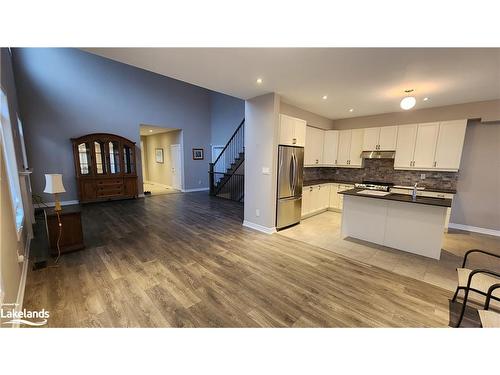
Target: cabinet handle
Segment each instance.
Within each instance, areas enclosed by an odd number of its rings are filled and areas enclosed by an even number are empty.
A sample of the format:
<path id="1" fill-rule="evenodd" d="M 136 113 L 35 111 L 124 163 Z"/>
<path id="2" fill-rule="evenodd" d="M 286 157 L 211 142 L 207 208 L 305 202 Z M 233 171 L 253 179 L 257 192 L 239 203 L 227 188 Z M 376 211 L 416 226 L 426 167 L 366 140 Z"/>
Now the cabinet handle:
<path id="1" fill-rule="evenodd" d="M 296 144 L 297 141 L 296 138 L 293 138 L 292 141 L 293 144 Z"/>
<path id="2" fill-rule="evenodd" d="M 337 159 L 335 159 L 335 164 L 337 164 Z"/>
<path id="3" fill-rule="evenodd" d="M 434 167 L 436 167 L 437 163 L 437 161 L 434 161 Z"/>

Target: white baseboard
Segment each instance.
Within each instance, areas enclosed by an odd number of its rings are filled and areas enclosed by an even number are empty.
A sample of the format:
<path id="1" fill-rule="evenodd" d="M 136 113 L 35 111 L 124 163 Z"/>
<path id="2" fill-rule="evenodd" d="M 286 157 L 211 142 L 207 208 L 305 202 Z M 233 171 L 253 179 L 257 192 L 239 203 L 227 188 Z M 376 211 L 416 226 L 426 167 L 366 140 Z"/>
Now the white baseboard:
<path id="1" fill-rule="evenodd" d="M 23 303 L 25 291 L 29 262 L 30 247 L 32 236 L 28 233 L 26 240 L 24 254 L 24 259 L 22 267 L 22 271 L 16 301 L 16 305 L 15 309 L 16 313 L 21 311 L 23 307 Z M 15 323 L 11 326 L 14 328 L 19 328 L 20 323 Z"/>
<path id="2" fill-rule="evenodd" d="M 462 230 L 472 232 L 478 233 L 495 236 L 500 237 L 500 230 L 496 230 L 487 228 L 484 228 L 466 225 L 453 223 L 449 223 L 448 227 L 454 229 Z"/>
<path id="3" fill-rule="evenodd" d="M 37 208 L 43 208 L 47 206 L 49 207 L 53 207 L 55 206 L 55 202 L 47 202 L 43 204 L 39 203 L 34 204 L 34 207 Z M 62 206 L 79 204 L 79 200 L 70 200 L 66 201 L 61 201 L 61 204 Z"/>
<path id="4" fill-rule="evenodd" d="M 144 198 L 145 196 L 145 195 L 143 192 L 142 194 L 138 194 L 138 198 Z"/>
<path id="5" fill-rule="evenodd" d="M 181 189 L 181 191 L 186 193 L 191 192 L 207 191 L 209 190 L 208 186 L 207 188 L 203 188 L 187 189 Z"/>
<path id="6" fill-rule="evenodd" d="M 243 225 L 243 226 L 262 232 L 267 234 L 271 234 L 276 233 L 276 228 L 274 227 L 269 228 L 261 225 L 244 220 Z"/>

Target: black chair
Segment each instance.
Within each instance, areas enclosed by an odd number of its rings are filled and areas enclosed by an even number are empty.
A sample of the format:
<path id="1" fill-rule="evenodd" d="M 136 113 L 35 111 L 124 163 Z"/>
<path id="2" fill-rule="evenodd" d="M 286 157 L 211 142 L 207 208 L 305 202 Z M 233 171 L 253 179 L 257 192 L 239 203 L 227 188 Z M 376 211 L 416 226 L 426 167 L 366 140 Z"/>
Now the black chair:
<path id="1" fill-rule="evenodd" d="M 464 258 L 463 263 L 461 268 L 457 268 L 458 278 L 458 285 L 451 302 L 456 302 L 459 290 L 464 290 L 465 291 L 462 308 L 456 327 L 459 327 L 463 319 L 470 291 L 472 291 L 487 297 L 488 305 L 490 300 L 493 299 L 500 302 L 500 294 L 492 295 L 496 288 L 492 289 L 488 299 L 488 293 L 491 287 L 500 281 L 500 273 L 486 269 L 469 270 L 466 266 L 468 256 L 473 253 L 477 253 L 498 259 L 500 259 L 500 255 L 477 249 L 473 249 L 466 252 Z"/>
<path id="2" fill-rule="evenodd" d="M 493 292 L 497 289 L 500 289 L 500 283 L 491 286 L 488 291 L 485 303 L 483 310 L 480 310 L 479 313 L 481 324 L 483 328 L 500 328 L 500 314 L 489 310 L 489 307 Z"/>

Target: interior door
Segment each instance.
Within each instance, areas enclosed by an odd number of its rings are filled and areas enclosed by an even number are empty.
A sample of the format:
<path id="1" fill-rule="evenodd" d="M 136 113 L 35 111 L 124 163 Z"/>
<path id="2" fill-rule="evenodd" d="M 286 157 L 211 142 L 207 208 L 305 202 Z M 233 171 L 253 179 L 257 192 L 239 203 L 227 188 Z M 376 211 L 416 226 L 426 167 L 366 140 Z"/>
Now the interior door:
<path id="1" fill-rule="evenodd" d="M 181 152 L 181 148 L 180 144 L 171 144 L 171 160 L 172 182 L 172 187 L 181 190 L 182 188 L 182 181 Z"/>
<path id="2" fill-rule="evenodd" d="M 417 130 L 418 124 L 411 124 L 411 125 L 398 126 L 398 133 L 397 137 L 395 158 L 394 165 L 395 168 L 411 168 L 413 160 Z"/>
<path id="3" fill-rule="evenodd" d="M 427 169 L 433 167 L 437 140 L 438 136 L 439 128 L 439 122 L 434 122 L 432 123 L 424 123 L 418 125 L 417 135 L 415 144 L 414 163 L 413 168 L 423 168 Z"/>

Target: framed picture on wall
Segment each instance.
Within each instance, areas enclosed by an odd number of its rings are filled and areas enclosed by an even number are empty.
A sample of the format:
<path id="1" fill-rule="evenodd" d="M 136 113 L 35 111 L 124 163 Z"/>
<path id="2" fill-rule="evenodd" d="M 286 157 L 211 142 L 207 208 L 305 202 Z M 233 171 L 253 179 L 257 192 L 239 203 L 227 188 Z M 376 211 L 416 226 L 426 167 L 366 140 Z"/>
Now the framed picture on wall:
<path id="1" fill-rule="evenodd" d="M 156 163 L 164 163 L 164 156 L 163 149 L 161 148 L 156 148 L 155 151 L 155 159 Z"/>
<path id="2" fill-rule="evenodd" d="M 203 160 L 204 158 L 204 149 L 200 148 L 193 148 L 192 150 L 193 156 L 193 160 Z"/>

